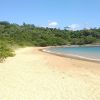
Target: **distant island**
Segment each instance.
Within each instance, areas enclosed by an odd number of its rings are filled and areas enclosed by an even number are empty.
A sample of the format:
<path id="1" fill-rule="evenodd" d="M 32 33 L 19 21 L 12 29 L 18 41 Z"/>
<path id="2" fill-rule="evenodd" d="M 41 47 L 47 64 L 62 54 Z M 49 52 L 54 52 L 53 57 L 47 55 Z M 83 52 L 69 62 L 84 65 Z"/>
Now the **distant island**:
<path id="1" fill-rule="evenodd" d="M 23 25 L 19 25 L 14 23 L 10 23 L 6 21 L 0 21 L 0 62 L 2 62 L 6 57 L 10 56 L 14 56 L 13 47 L 20 46 L 43 46 L 41 47 L 48 46 L 54 46 L 71 45 L 76 45 L 93 44 L 100 44 L 100 28 L 85 29 L 81 30 L 74 31 L 66 29 L 66 28 L 62 30 L 63 29 L 51 28 L 45 27 L 47 28 L 42 27 L 38 27 L 33 24 L 29 24 L 23 23 Z"/>

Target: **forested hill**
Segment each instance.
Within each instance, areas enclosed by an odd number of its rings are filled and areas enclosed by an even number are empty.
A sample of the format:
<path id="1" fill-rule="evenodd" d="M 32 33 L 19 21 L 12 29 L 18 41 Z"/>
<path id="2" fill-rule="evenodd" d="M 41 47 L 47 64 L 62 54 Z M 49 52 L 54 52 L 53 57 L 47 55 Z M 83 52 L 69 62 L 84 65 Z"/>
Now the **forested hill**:
<path id="1" fill-rule="evenodd" d="M 65 29 L 63 30 L 58 29 L 54 28 L 49 28 L 37 27 L 34 25 L 30 24 L 26 24 L 24 23 L 23 25 L 13 24 L 10 23 L 5 21 L 1 21 L 0 24 L 0 43 L 4 42 L 3 43 L 5 44 L 14 45 L 18 44 L 16 45 L 22 45 L 20 46 L 26 45 L 26 46 L 30 45 L 41 46 L 48 46 L 65 45 L 76 44 L 81 45 L 85 44 L 98 43 L 100 42 L 100 28 L 96 29 L 94 29 L 86 30 L 86 29 L 78 31 L 70 31 Z"/>

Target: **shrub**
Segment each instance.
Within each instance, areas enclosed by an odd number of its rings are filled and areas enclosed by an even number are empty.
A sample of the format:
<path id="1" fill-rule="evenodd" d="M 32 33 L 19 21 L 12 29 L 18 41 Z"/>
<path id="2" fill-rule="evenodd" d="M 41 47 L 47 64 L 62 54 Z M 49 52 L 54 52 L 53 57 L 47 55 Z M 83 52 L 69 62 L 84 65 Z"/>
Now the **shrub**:
<path id="1" fill-rule="evenodd" d="M 13 50 L 10 48 L 9 48 L 5 45 L 1 43 L 0 44 L 0 62 L 3 62 L 7 57 L 11 57 L 15 55 Z"/>

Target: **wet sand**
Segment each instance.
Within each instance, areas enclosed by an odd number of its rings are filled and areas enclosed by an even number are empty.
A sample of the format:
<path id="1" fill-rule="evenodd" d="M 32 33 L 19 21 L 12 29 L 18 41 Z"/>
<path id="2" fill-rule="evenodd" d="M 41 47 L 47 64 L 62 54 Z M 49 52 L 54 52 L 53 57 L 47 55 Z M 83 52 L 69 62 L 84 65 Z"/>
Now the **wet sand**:
<path id="1" fill-rule="evenodd" d="M 43 52 L 40 51 L 41 47 L 26 47 L 28 48 L 23 48 L 16 50 L 16 56 L 11 58 L 8 58 L 5 62 L 0 64 L 0 100 L 100 100 L 100 63 L 97 63 L 69 58 L 62 57 L 55 55 L 50 54 Z"/>

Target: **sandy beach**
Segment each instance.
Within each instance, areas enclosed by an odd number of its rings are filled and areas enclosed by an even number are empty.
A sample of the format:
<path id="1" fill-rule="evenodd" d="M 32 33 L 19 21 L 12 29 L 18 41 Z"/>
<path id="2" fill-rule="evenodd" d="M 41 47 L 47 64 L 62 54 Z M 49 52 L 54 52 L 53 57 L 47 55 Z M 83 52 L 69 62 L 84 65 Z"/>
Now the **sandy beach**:
<path id="1" fill-rule="evenodd" d="M 80 60 L 69 58 L 62 57 L 55 55 L 54 55 L 40 51 L 39 49 L 43 49 L 40 47 L 28 47 L 26 48 L 21 48 L 17 50 L 16 51 L 16 56 L 14 57 L 8 58 L 4 63 L 0 63 L 0 100 L 100 100 L 100 63 L 91 62 L 87 61 Z"/>

